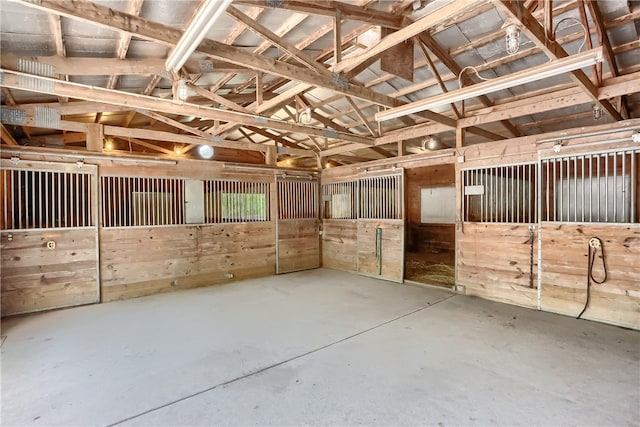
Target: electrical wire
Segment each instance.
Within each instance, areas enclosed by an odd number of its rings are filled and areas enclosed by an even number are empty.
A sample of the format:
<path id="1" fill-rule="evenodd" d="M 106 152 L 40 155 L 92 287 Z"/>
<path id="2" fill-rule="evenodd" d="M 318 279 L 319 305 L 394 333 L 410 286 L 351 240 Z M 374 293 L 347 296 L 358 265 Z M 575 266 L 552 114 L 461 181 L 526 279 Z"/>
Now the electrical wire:
<path id="1" fill-rule="evenodd" d="M 587 292 L 586 301 L 584 307 L 576 319 L 580 319 L 581 317 L 587 309 L 590 303 L 590 290 L 592 282 L 596 284 L 601 284 L 605 283 L 608 277 L 604 247 L 603 241 L 597 237 L 593 237 L 589 239 L 588 248 L 588 260 L 587 283 Z M 593 269 L 598 249 L 600 249 L 604 275 L 602 280 L 597 280 L 593 275 Z"/>
<path id="2" fill-rule="evenodd" d="M 474 66 L 465 66 L 460 72 L 458 76 L 458 80 L 459 88 L 463 87 L 461 80 L 464 73 L 467 69 L 469 69 L 473 70 L 478 78 L 484 81 L 488 81 L 493 79 L 489 78 L 486 78 L 480 75 L 476 67 Z"/>
<path id="3" fill-rule="evenodd" d="M 566 17 L 557 22 L 555 26 L 554 27 L 552 35 L 553 39 L 550 41 L 556 42 L 556 32 L 560 24 L 566 21 L 572 21 L 576 22 L 581 26 L 583 30 L 584 36 L 581 46 L 579 48 L 577 53 L 580 53 L 584 47 L 587 41 L 587 38 L 589 35 L 586 29 L 586 28 L 582 22 L 576 18 L 572 17 Z"/>

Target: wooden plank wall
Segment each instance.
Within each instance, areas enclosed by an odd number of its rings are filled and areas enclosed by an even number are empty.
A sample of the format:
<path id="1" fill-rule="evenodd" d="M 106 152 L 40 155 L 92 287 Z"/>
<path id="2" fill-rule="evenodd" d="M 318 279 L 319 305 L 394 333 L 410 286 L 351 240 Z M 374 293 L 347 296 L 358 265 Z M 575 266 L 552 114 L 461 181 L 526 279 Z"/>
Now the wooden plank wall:
<path id="1" fill-rule="evenodd" d="M 526 224 L 510 224 L 466 223 L 456 235 L 457 247 L 457 279 L 456 284 L 464 286 L 466 294 L 526 307 L 537 308 L 537 234 L 533 235 L 533 252 L 534 256 L 533 287 L 530 287 L 530 244 L 531 234 Z"/>
<path id="2" fill-rule="evenodd" d="M 369 276 L 380 277 L 390 280 L 399 282 L 403 282 L 404 262 L 404 220 L 359 220 L 357 226 L 358 270 L 358 272 Z M 382 228 L 382 267 L 380 275 L 379 261 L 376 255 L 376 233 L 378 228 Z"/>
<path id="3" fill-rule="evenodd" d="M 1 289 L 1 310 L 3 316 L 52 307 L 68 306 L 98 302 L 96 238 L 94 229 L 50 230 L 38 230 L 34 229 L 11 232 L 2 232 L 0 245 L 2 282 Z M 55 248 L 51 249 L 46 246 L 49 241 L 55 242 Z"/>
<path id="4" fill-rule="evenodd" d="M 325 219 L 323 222 L 322 247 L 322 266 L 333 269 L 353 272 L 357 271 L 357 220 L 329 219 Z"/>
<path id="5" fill-rule="evenodd" d="M 270 220 L 261 222 L 140 227 L 105 228 L 99 223 L 99 254 L 96 249 L 95 230 L 25 230 L 11 233 L 12 239 L 7 239 L 7 232 L 2 232 L 2 315 L 66 305 L 98 302 L 98 277 L 101 282 L 101 301 L 111 301 L 176 290 L 218 284 L 251 277 L 257 277 L 276 274 L 276 227 L 277 205 L 275 197 L 275 180 L 273 170 L 240 171 L 216 162 L 194 160 L 159 163 L 85 159 L 85 166 L 97 164 L 99 175 L 167 177 L 198 179 L 234 179 L 268 182 L 270 190 Z M 285 258 L 292 268 L 319 265 L 318 233 L 319 221 L 315 220 L 306 228 L 292 221 L 280 243 Z M 24 161 L 46 161 L 48 166 L 59 170 L 76 169 L 75 160 L 51 153 L 34 153 L 25 150 Z M 49 250 L 44 246 L 48 240 L 55 240 L 58 244 L 55 250 Z M 315 248 L 304 243 L 315 239 Z"/>
<path id="6" fill-rule="evenodd" d="M 588 240 L 592 237 L 599 237 L 603 241 L 609 280 L 602 284 L 592 284 L 590 304 L 583 317 L 587 319 L 602 321 L 632 328 L 640 329 L 640 226 L 636 225 L 558 224 L 544 224 L 542 228 L 542 261 L 543 265 L 541 301 L 542 309 L 572 316 L 578 315 L 584 306 L 586 299 L 588 256 Z M 598 281 L 603 277 L 602 260 L 596 257 L 593 275 Z"/>
<path id="7" fill-rule="evenodd" d="M 234 280 L 265 276 L 275 274 L 275 230 L 273 222 L 257 222 L 252 223 L 132 228 L 102 229 L 100 234 L 101 250 L 100 267 L 101 271 L 103 301 L 117 300 L 170 291 L 224 283 Z M 225 274 L 233 274 L 229 279 Z"/>
<path id="8" fill-rule="evenodd" d="M 278 272 L 283 273 L 308 269 L 317 268 L 320 266 L 320 254 L 319 235 L 320 221 L 316 219 L 300 219 L 296 220 L 280 220 L 278 223 Z"/>

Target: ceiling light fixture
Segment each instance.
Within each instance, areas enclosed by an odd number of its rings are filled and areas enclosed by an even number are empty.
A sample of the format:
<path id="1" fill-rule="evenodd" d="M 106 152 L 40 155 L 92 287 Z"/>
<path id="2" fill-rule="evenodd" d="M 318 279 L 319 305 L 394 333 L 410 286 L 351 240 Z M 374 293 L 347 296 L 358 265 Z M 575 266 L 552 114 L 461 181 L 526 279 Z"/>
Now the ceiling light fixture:
<path id="1" fill-rule="evenodd" d="M 544 64 L 521 71 L 479 83 L 401 106 L 378 112 L 374 115 L 377 121 L 384 121 L 412 114 L 487 94 L 562 74 L 602 62 L 603 56 L 601 48 L 597 48 L 564 58 L 550 61 Z"/>
<path id="2" fill-rule="evenodd" d="M 592 110 L 593 120 L 599 120 L 601 119 L 603 115 L 603 111 L 600 105 L 596 104 L 593 104 L 592 106 Z"/>
<path id="3" fill-rule="evenodd" d="M 312 118 L 311 115 L 311 108 L 307 107 L 303 111 L 299 113 L 298 121 L 302 124 L 307 124 L 311 123 Z"/>
<path id="4" fill-rule="evenodd" d="M 517 53 L 520 47 L 520 29 L 514 24 L 512 24 L 507 27 L 505 36 L 506 52 L 510 55 Z"/>
<path id="5" fill-rule="evenodd" d="M 185 79 L 179 79 L 176 84 L 177 84 L 176 93 L 176 97 L 180 100 L 184 101 L 187 100 L 188 96 L 188 88 L 187 83 Z"/>
<path id="6" fill-rule="evenodd" d="M 165 66 L 168 71 L 172 71 L 178 73 L 190 56 L 198 47 L 216 21 L 225 11 L 233 0 L 206 0 L 192 18 L 187 28 L 178 42 L 170 53 L 166 61 Z"/>
<path id="7" fill-rule="evenodd" d="M 198 148 L 198 153 L 202 158 L 206 159 L 210 159 L 212 158 L 214 154 L 214 148 L 208 145 L 200 145 Z"/>
<path id="8" fill-rule="evenodd" d="M 424 139 L 422 145 L 423 149 L 433 151 L 439 149 L 441 145 L 441 143 L 440 139 L 436 136 L 432 136 Z"/>

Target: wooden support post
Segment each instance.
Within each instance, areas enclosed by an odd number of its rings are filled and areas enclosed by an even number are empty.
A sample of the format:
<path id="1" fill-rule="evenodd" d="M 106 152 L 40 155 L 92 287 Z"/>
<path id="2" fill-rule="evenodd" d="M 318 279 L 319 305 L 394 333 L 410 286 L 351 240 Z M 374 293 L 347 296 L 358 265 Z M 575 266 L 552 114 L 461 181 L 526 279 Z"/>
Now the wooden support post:
<path id="1" fill-rule="evenodd" d="M 334 68 L 342 61 L 342 47 L 341 24 L 341 12 L 338 8 L 334 18 Z"/>
<path id="2" fill-rule="evenodd" d="M 263 103 L 263 73 L 259 71 L 258 71 L 256 75 L 256 102 L 258 106 L 262 105 Z"/>
<path id="3" fill-rule="evenodd" d="M 397 156 L 400 157 L 405 155 L 405 141 L 403 140 L 399 140 L 397 143 L 397 152 L 398 150 Z"/>
<path id="4" fill-rule="evenodd" d="M 277 163 L 277 147 L 274 145 L 270 146 L 268 146 L 267 149 L 265 157 L 265 164 L 275 166 Z"/>
<path id="5" fill-rule="evenodd" d="M 456 129 L 456 148 L 462 148 L 464 145 L 465 133 L 465 129 L 460 127 Z"/>
<path id="6" fill-rule="evenodd" d="M 0 124 L 0 128 L 1 138 L 2 142 L 7 144 L 8 145 L 19 145 L 12 135 L 11 134 L 5 127 L 1 122 Z"/>
<path id="7" fill-rule="evenodd" d="M 86 143 L 86 147 L 88 151 L 100 152 L 103 151 L 104 131 L 104 126 L 99 124 L 93 123 L 87 124 Z"/>

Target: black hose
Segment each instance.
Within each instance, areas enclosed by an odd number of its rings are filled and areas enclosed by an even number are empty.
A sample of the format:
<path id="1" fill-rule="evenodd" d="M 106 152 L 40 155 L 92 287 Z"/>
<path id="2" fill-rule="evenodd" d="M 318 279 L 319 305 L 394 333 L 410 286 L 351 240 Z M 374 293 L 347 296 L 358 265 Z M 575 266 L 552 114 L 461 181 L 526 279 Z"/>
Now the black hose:
<path id="1" fill-rule="evenodd" d="M 597 237 L 593 237 L 589 239 L 588 248 L 588 260 L 587 283 L 587 292 L 586 301 L 584 307 L 576 319 L 580 319 L 581 317 L 587 309 L 590 303 L 590 293 L 591 283 L 602 284 L 606 281 L 608 276 L 603 241 Z M 598 249 L 600 247 L 604 276 L 601 280 L 597 280 L 593 275 L 593 269 Z"/>

